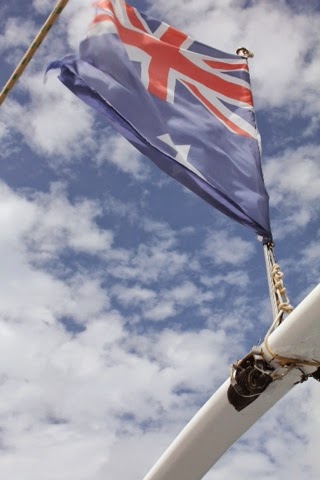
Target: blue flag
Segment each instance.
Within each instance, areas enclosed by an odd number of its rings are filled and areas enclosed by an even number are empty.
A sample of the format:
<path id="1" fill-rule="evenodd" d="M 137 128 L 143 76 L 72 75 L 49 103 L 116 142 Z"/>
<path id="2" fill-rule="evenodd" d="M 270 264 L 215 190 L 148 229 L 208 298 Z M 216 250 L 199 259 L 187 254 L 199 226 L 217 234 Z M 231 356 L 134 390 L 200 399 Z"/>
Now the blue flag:
<path id="1" fill-rule="evenodd" d="M 263 180 L 258 134 L 255 119 L 247 60 L 236 55 L 228 54 L 202 44 L 170 26 L 146 16 L 121 0 L 102 0 L 97 3 L 97 13 L 86 37 L 81 43 L 79 56 L 68 56 L 60 61 L 52 62 L 47 69 L 60 68 L 60 80 L 82 100 L 106 116 L 109 123 L 161 169 L 194 192 L 224 214 L 250 228 L 267 242 L 272 240 L 269 217 L 269 199 Z"/>

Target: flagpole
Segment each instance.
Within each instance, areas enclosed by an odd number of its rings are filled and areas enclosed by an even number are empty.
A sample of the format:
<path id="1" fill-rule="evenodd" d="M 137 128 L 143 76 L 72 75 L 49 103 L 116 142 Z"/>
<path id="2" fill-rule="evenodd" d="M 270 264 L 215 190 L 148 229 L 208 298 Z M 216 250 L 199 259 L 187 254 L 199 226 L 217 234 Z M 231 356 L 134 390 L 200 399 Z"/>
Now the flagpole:
<path id="1" fill-rule="evenodd" d="M 0 105 L 4 102 L 6 98 L 15 85 L 17 81 L 21 76 L 30 61 L 48 33 L 51 28 L 52 27 L 67 4 L 69 0 L 59 0 L 58 2 L 48 17 L 46 21 L 34 39 L 32 43 L 24 55 L 0 93 Z"/>

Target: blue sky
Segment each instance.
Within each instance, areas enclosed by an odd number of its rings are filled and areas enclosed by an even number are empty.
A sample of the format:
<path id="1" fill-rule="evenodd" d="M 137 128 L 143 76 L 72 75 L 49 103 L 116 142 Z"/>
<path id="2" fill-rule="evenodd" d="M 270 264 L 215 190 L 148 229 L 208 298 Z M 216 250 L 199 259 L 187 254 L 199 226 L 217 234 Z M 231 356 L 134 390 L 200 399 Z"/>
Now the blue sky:
<path id="1" fill-rule="evenodd" d="M 0 209 L 1 288 L 0 293 L 0 363 L 1 385 L 0 412 L 0 473 L 3 478 L 63 480 L 141 479 L 183 426 L 229 374 L 229 365 L 262 339 L 271 319 L 262 248 L 251 232 L 229 220 L 162 173 L 61 85 L 53 72 L 43 84 L 44 69 L 50 61 L 76 51 L 93 13 L 90 1 L 71 1 L 15 88 L 1 108 Z M 318 282 L 320 266 L 319 259 L 320 174 L 319 155 L 319 2 L 214 0 L 159 0 L 155 3 L 132 1 L 133 5 L 175 26 L 203 42 L 231 53 L 242 44 L 255 53 L 250 66 L 258 125 L 262 137 L 264 174 L 271 201 L 271 219 L 276 245 L 276 255 L 282 267 L 290 300 L 295 306 Z M 233 477 L 249 480 L 319 478 L 318 445 L 320 386 L 311 380 L 293 390 L 239 441 L 205 477 L 209 480 Z M 16 1 L 0 7 L 0 81 L 3 85 L 53 6 L 50 0 Z"/>

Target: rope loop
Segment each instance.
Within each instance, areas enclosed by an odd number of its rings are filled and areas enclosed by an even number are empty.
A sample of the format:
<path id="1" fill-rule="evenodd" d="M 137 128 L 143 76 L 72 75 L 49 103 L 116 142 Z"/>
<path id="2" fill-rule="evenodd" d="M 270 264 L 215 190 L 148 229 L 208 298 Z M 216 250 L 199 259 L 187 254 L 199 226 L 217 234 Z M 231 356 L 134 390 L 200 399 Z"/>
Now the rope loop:
<path id="1" fill-rule="evenodd" d="M 284 285 L 283 280 L 284 275 L 278 263 L 273 263 L 274 261 L 273 253 L 272 251 L 271 260 L 272 266 L 271 273 L 273 284 L 274 291 L 276 298 L 277 307 L 279 312 L 282 312 L 282 314 L 290 314 L 293 308 L 286 293 L 286 289 Z"/>
<path id="2" fill-rule="evenodd" d="M 269 335 L 267 334 L 264 340 L 264 344 L 268 352 L 274 360 L 275 360 L 282 366 L 300 367 L 305 366 L 309 366 L 320 367 L 320 361 L 312 360 L 305 360 L 296 358 L 286 357 L 276 354 L 271 348 L 268 343 Z"/>
<path id="3" fill-rule="evenodd" d="M 274 330 L 282 323 L 284 315 L 289 315 L 294 309 L 290 302 L 286 293 L 286 289 L 283 282 L 283 278 L 284 276 L 279 264 L 275 262 L 273 250 L 273 245 L 267 245 L 267 262 L 271 279 L 271 284 L 273 292 L 274 300 L 276 304 L 276 308 L 278 312 L 264 338 L 264 344 L 266 349 L 271 357 L 278 362 L 279 365 L 284 366 L 288 366 L 291 368 L 306 366 L 320 367 L 320 361 L 299 359 L 297 358 L 286 357 L 279 355 L 272 350 L 268 343 L 269 337 Z"/>

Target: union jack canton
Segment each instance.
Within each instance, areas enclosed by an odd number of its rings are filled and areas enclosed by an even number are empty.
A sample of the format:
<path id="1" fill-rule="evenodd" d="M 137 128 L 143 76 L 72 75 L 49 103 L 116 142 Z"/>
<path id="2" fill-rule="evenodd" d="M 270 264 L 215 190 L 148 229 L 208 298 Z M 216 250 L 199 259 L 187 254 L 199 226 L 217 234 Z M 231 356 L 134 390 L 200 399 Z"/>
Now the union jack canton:
<path id="1" fill-rule="evenodd" d="M 60 67 L 60 80 L 81 99 L 106 116 L 108 121 L 139 150 L 163 170 L 223 213 L 252 229 L 266 241 L 272 240 L 269 217 L 269 199 L 263 180 L 259 144 L 259 137 L 256 126 L 247 60 L 236 55 L 226 53 L 200 43 L 178 30 L 141 13 L 121 0 L 102 0 L 96 3 L 97 11 L 86 38 L 80 43 L 80 57 L 68 56 L 60 61 L 52 62 L 47 69 Z"/>

